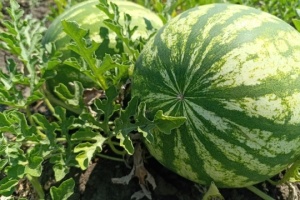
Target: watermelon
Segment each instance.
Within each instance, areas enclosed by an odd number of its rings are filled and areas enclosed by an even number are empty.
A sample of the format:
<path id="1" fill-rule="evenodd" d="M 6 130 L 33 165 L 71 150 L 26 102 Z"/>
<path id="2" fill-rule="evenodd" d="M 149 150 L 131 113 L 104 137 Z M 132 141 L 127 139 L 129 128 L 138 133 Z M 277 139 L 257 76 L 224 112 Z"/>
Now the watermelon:
<path id="1" fill-rule="evenodd" d="M 171 20 L 157 32 L 155 36 L 147 43 L 137 60 L 133 74 L 132 95 L 137 96 L 148 105 L 146 114 L 151 119 L 157 110 L 163 110 L 167 115 L 178 116 L 185 116 L 187 120 L 185 124 L 168 135 L 155 130 L 153 132 L 154 142 L 146 142 L 149 152 L 161 163 L 178 174 L 197 183 L 207 185 L 214 181 L 218 187 L 226 187 L 230 188 L 245 187 L 264 181 L 277 174 L 294 162 L 300 155 L 300 35 L 293 27 L 276 17 L 264 12 L 246 6 L 230 4 L 211 4 L 187 10 Z"/>
<path id="2" fill-rule="evenodd" d="M 71 43 L 71 38 L 64 33 L 61 21 L 63 20 L 74 21 L 78 23 L 80 27 L 89 30 L 91 39 L 102 44 L 101 45 L 96 52 L 96 56 L 101 60 L 105 54 L 119 54 L 124 52 L 129 53 L 128 49 L 124 45 L 114 32 L 109 29 L 102 21 L 108 18 L 105 13 L 95 6 L 99 4 L 99 0 L 91 0 L 89 1 L 85 1 L 74 6 L 65 11 L 64 13 L 54 20 L 44 35 L 42 42 L 44 46 L 49 43 L 55 43 L 56 48 L 62 51 L 63 55 L 61 59 L 64 60 L 71 57 L 78 57 L 75 53 L 67 49 L 67 44 Z M 152 30 L 160 28 L 163 24 L 160 18 L 153 12 L 139 5 L 132 2 L 115 0 L 111 1 L 118 6 L 120 13 L 120 24 L 124 25 L 124 13 L 131 15 L 131 22 L 130 27 L 138 26 L 137 30 L 134 33 L 132 38 L 136 39 L 140 37 L 148 38 Z M 63 83 L 68 86 L 68 82 L 77 80 L 82 82 L 85 87 L 90 87 L 94 85 L 93 81 L 74 68 L 63 64 L 56 67 L 57 75 L 46 82 L 51 92 L 58 83 Z"/>

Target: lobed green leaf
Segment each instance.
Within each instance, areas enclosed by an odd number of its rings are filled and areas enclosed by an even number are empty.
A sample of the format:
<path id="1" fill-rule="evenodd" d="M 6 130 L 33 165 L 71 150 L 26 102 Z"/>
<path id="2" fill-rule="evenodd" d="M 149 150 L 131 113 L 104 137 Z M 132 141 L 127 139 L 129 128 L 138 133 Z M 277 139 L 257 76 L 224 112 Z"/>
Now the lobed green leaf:
<path id="1" fill-rule="evenodd" d="M 13 194 L 15 187 L 18 183 L 19 181 L 16 179 L 11 179 L 7 177 L 6 177 L 0 180 L 0 194 L 4 196 L 9 196 Z"/>
<path id="2" fill-rule="evenodd" d="M 178 128 L 185 123 L 186 119 L 186 117 L 180 117 L 168 116 L 164 115 L 162 110 L 159 110 L 155 115 L 154 119 L 154 123 L 158 129 L 162 132 L 166 134 L 170 134 L 171 132 L 171 130 Z"/>
<path id="3" fill-rule="evenodd" d="M 19 164 L 15 165 L 6 167 L 5 171 L 6 170 L 7 172 L 6 173 L 7 177 L 11 178 L 18 179 L 24 178 L 25 172 L 25 168 L 24 164 Z"/>
<path id="4" fill-rule="evenodd" d="M 52 186 L 50 189 L 50 192 L 52 200 L 66 200 L 72 195 L 74 191 L 73 192 L 75 185 L 75 181 L 71 178 L 70 178 L 61 183 L 59 187 Z"/>
<path id="5" fill-rule="evenodd" d="M 81 83 L 77 81 L 74 81 L 72 87 L 73 85 L 73 91 L 70 91 L 68 87 L 63 84 L 59 84 L 59 85 L 55 87 L 54 92 L 65 104 L 65 105 L 68 109 L 72 111 L 74 110 L 75 113 L 81 113 L 84 109 L 83 91 L 84 91 L 83 87 Z"/>
<path id="6" fill-rule="evenodd" d="M 98 62 L 95 55 L 95 52 L 98 48 L 100 44 L 90 40 L 88 37 L 88 31 L 84 29 L 80 28 L 80 27 L 76 22 L 72 22 L 64 20 L 63 19 L 62 24 L 63 28 L 66 33 L 75 41 L 69 45 L 69 49 L 75 52 L 79 55 L 85 60 L 94 76 L 94 80 L 101 88 L 106 89 L 107 85 L 104 79 L 102 74 L 97 73 L 97 62 Z"/>
<path id="7" fill-rule="evenodd" d="M 93 157 L 95 153 L 102 150 L 103 143 L 108 139 L 104 137 L 99 133 L 86 128 L 78 131 L 73 134 L 71 138 L 72 141 L 75 142 L 80 143 L 74 147 L 74 153 L 79 153 L 76 157 L 76 159 L 81 169 L 85 170 Z"/>
<path id="8" fill-rule="evenodd" d="M 166 134 L 170 134 L 171 130 L 175 129 L 179 127 L 186 121 L 186 117 L 175 117 L 164 115 L 162 111 L 160 110 L 156 113 L 153 121 L 149 120 L 146 116 L 146 104 L 143 102 L 139 102 L 138 97 L 134 96 L 130 101 L 126 109 L 120 112 L 120 117 L 115 120 L 116 127 L 115 128 L 116 136 L 120 141 L 120 145 L 126 150 L 128 154 L 133 154 L 134 150 L 133 144 L 130 138 L 130 133 L 136 131 L 140 132 L 143 136 L 148 142 L 152 142 L 153 140 L 152 130 L 157 128 L 157 129 Z"/>
<path id="9" fill-rule="evenodd" d="M 115 103 L 115 101 L 116 97 L 117 99 L 118 93 L 115 87 L 113 86 L 112 86 L 106 90 L 106 99 L 101 99 L 103 100 L 97 99 L 96 100 L 94 104 L 95 105 L 97 109 L 99 114 L 103 114 L 100 116 L 103 117 L 101 125 L 102 129 L 105 133 L 105 134 L 110 135 L 111 133 L 110 127 L 109 124 L 110 119 L 114 113 L 118 111 L 120 109 L 120 105 Z"/>
<path id="10" fill-rule="evenodd" d="M 31 176 L 36 177 L 40 177 L 42 173 L 42 162 L 44 161 L 43 157 L 39 156 L 29 156 L 28 159 L 28 163 L 25 167 L 25 173 Z"/>

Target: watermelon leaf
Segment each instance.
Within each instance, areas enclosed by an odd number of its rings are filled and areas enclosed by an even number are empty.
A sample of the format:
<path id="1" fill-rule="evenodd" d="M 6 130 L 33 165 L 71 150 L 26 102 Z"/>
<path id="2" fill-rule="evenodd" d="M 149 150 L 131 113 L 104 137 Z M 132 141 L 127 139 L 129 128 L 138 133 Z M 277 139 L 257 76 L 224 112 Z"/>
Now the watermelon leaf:
<path id="1" fill-rule="evenodd" d="M 17 164 L 19 165 L 10 166 L 6 168 L 7 172 L 6 172 L 8 177 L 13 178 L 23 178 L 25 174 L 25 166 L 21 164 Z"/>
<path id="2" fill-rule="evenodd" d="M 139 53 L 133 41 L 132 36 L 134 33 L 138 28 L 137 26 L 130 28 L 131 18 L 132 17 L 128 14 L 124 13 L 124 21 L 125 21 L 123 25 L 119 22 L 120 17 L 120 13 L 117 5 L 112 2 L 111 1 L 109 5 L 106 0 L 101 2 L 96 6 L 107 15 L 109 19 L 104 20 L 104 24 L 111 30 L 116 33 L 118 37 L 122 40 L 126 47 L 128 49 L 135 59 L 138 57 Z"/>
<path id="3" fill-rule="evenodd" d="M 154 123 L 158 129 L 162 132 L 166 134 L 170 134 L 172 130 L 177 128 L 184 124 L 185 120 L 186 122 L 186 117 L 177 117 L 164 115 L 162 110 L 158 110 L 155 115 L 154 119 Z"/>
<path id="4" fill-rule="evenodd" d="M 115 87 L 113 86 L 112 86 L 106 90 L 106 99 L 101 99 L 103 100 L 97 99 L 96 100 L 94 104 L 98 110 L 97 112 L 101 115 L 103 115 L 103 116 L 102 124 L 103 130 L 106 134 L 110 134 L 111 132 L 110 128 L 109 127 L 109 121 L 111 117 L 116 111 L 120 109 L 120 105 L 116 104 L 115 101 L 115 100 L 118 95 L 118 93 Z"/>
<path id="5" fill-rule="evenodd" d="M 108 89 L 110 85 L 118 85 L 121 79 L 128 76 L 128 70 L 131 65 L 129 64 L 122 64 L 114 61 L 112 57 L 108 54 L 104 55 L 103 60 L 97 60 L 95 53 L 99 47 L 100 43 L 97 43 L 89 38 L 89 31 L 81 28 L 76 22 L 72 22 L 64 20 L 63 19 L 62 24 L 64 31 L 75 41 L 68 45 L 69 49 L 80 55 L 85 61 L 88 65 L 86 70 L 78 60 L 70 59 L 65 60 L 64 63 L 78 69 L 90 78 L 100 86 L 104 90 Z"/>
<path id="6" fill-rule="evenodd" d="M 17 70 L 16 63 L 13 59 L 9 59 L 5 62 L 7 63 L 6 69 L 8 73 L 5 73 L 0 70 L 0 104 L 9 105 L 9 106 L 24 107 L 31 104 L 33 102 L 41 99 L 42 98 L 42 94 L 37 90 L 33 90 L 31 95 L 27 97 L 25 97 L 23 93 L 19 90 L 17 89 L 17 85 L 21 85 L 28 86 L 31 84 L 31 79 L 27 76 L 26 76 Z M 41 82 L 37 82 L 34 87 L 38 87 L 40 83 Z"/>
<path id="7" fill-rule="evenodd" d="M 71 178 L 70 178 L 61 183 L 59 187 L 52 186 L 50 189 L 50 193 L 53 200 L 67 200 L 73 193 L 73 192 L 75 185 L 75 181 Z"/>
<path id="8" fill-rule="evenodd" d="M 68 87 L 63 84 L 59 84 L 59 85 L 55 87 L 54 92 L 63 102 L 65 104 L 64 107 L 66 107 L 70 110 L 75 112 L 76 113 L 80 113 L 84 108 L 83 91 L 83 87 L 81 83 L 77 81 L 74 81 L 73 88 L 74 91 L 72 93 L 68 88 Z"/>
<path id="9" fill-rule="evenodd" d="M 132 154 L 134 150 L 132 142 L 130 138 L 130 133 L 137 131 L 142 134 L 142 135 L 150 144 L 153 140 L 152 130 L 157 129 L 166 134 L 170 134 L 172 130 L 179 127 L 186 121 L 186 117 L 176 117 L 164 115 L 162 110 L 157 112 L 155 116 L 153 121 L 149 120 L 146 116 L 146 104 L 143 102 L 139 102 L 139 98 L 136 96 L 134 96 L 129 103 L 128 107 L 124 110 L 121 111 L 120 116 L 116 121 L 116 126 L 115 130 L 117 135 L 117 138 L 120 139 L 120 145 L 126 149 L 127 153 Z"/>
<path id="10" fill-rule="evenodd" d="M 25 167 L 25 173 L 30 175 L 31 176 L 36 177 L 40 177 L 42 173 L 42 162 L 45 160 L 40 156 L 34 156 L 30 157 L 29 155 L 28 159 L 28 163 Z"/>
<path id="11" fill-rule="evenodd" d="M 62 162 L 64 161 L 62 160 L 57 161 L 59 162 L 58 164 L 53 165 L 53 169 L 56 182 L 57 181 L 61 181 L 66 175 L 67 174 L 69 173 L 69 168 L 67 164 L 68 163 L 62 164 L 61 165 L 60 162 Z"/>
<path id="12" fill-rule="evenodd" d="M 107 138 L 106 138 L 97 132 L 94 131 L 89 128 L 85 128 L 78 131 L 72 135 L 71 139 L 74 143 L 75 142 L 79 144 L 74 147 L 74 153 L 79 153 L 76 157 L 76 159 L 81 169 L 83 170 L 87 169 L 88 166 L 95 153 L 102 150 L 102 146 L 104 142 L 105 142 Z"/>
<path id="13" fill-rule="evenodd" d="M 146 139 L 147 142 L 153 142 L 153 136 L 151 131 L 155 128 L 155 126 L 152 121 L 147 118 L 145 114 L 146 112 L 146 104 L 143 102 L 142 101 L 138 107 L 138 110 L 136 118 L 137 123 L 138 127 L 137 131 L 143 135 L 144 139 Z"/>
<path id="14" fill-rule="evenodd" d="M 298 19 L 292 19 L 294 25 L 296 29 L 300 32 L 300 20 Z M 300 9 L 296 9 L 296 12 L 298 16 L 299 19 L 300 16 Z"/>
<path id="15" fill-rule="evenodd" d="M 55 132 L 58 128 L 58 124 L 54 122 L 49 122 L 44 115 L 38 114 L 40 113 L 35 113 L 32 117 L 36 124 L 40 126 L 44 129 L 45 133 L 45 135 L 47 138 L 50 144 L 50 145 L 54 147 L 56 143 L 56 134 Z"/>
<path id="16" fill-rule="evenodd" d="M 219 191 L 214 182 L 212 182 L 208 190 L 203 197 L 203 200 L 208 200 L 213 199 L 224 200 L 224 198 Z"/>
<path id="17" fill-rule="evenodd" d="M 106 82 L 110 85 L 117 86 L 122 78 L 127 78 L 128 76 L 128 70 L 130 66 L 131 65 L 115 62 L 109 54 L 106 54 L 103 59 L 103 60 L 100 65 L 97 69 L 97 74 L 102 74 L 105 76 Z"/>
<path id="18" fill-rule="evenodd" d="M 6 177 L 0 180 L 0 194 L 3 194 L 5 196 L 10 196 L 14 191 L 15 187 L 18 183 L 19 182 L 18 179 L 12 179 L 8 177 Z"/>
<path id="19" fill-rule="evenodd" d="M 299 182 L 300 180 L 300 160 L 298 160 L 294 162 L 286 171 L 283 178 L 278 182 L 274 182 L 270 181 L 274 184 L 280 184 L 288 182 L 293 182 L 291 183 Z"/>
<path id="20" fill-rule="evenodd" d="M 0 170 L 2 171 L 7 164 L 8 163 L 8 159 L 1 159 L 0 162 Z"/>
<path id="21" fill-rule="evenodd" d="M 69 44 L 69 49 L 75 52 L 81 56 L 86 62 L 94 75 L 89 77 L 94 77 L 97 81 L 97 83 L 104 89 L 108 88 L 102 74 L 97 73 L 97 62 L 98 62 L 95 55 L 95 52 L 98 48 L 100 44 L 90 40 L 88 36 L 89 35 L 89 31 L 81 28 L 80 27 L 76 22 L 63 20 L 62 23 L 61 21 L 64 30 L 74 41 L 73 43 Z"/>
<path id="22" fill-rule="evenodd" d="M 300 32 L 300 20 L 298 19 L 292 19 L 293 22 L 296 29 Z"/>
<path id="23" fill-rule="evenodd" d="M 129 135 L 132 131 L 136 130 L 137 126 L 134 124 L 133 119 L 135 115 L 138 105 L 138 98 L 132 98 L 127 107 L 125 110 L 121 110 L 119 118 L 115 120 L 115 124 L 116 126 L 115 128 L 116 136 L 119 140 L 120 138 L 120 146 L 121 146 L 126 150 L 128 154 L 132 155 L 134 151 L 134 148 L 131 140 L 130 139 L 130 135 Z"/>

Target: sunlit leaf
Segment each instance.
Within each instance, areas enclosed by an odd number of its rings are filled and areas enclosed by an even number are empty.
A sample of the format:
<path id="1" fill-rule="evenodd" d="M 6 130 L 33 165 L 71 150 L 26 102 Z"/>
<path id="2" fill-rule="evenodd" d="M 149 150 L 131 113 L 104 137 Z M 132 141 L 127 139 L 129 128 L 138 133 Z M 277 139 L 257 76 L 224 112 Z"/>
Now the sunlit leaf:
<path id="1" fill-rule="evenodd" d="M 7 164 L 8 163 L 8 159 L 0 159 L 0 171 L 4 170 L 3 169 Z"/>
<path id="2" fill-rule="evenodd" d="M 181 126 L 186 120 L 186 118 L 184 117 L 178 117 L 168 116 L 164 115 L 162 110 L 158 110 L 156 114 L 155 113 L 154 122 L 158 129 L 162 132 L 166 134 L 170 134 L 172 130 Z"/>
<path id="3" fill-rule="evenodd" d="M 298 19 L 294 19 L 292 20 L 294 25 L 296 29 L 300 32 L 300 20 Z"/>
<path id="4" fill-rule="evenodd" d="M 203 197 L 203 200 L 209 200 L 213 199 L 224 200 L 224 197 L 223 197 L 214 183 L 215 182 L 212 182 L 208 190 Z"/>
<path id="5" fill-rule="evenodd" d="M 63 29 L 74 41 L 74 43 L 69 44 L 69 49 L 75 52 L 83 58 L 89 66 L 89 67 L 97 81 L 97 82 L 101 88 L 105 89 L 107 88 L 107 84 L 103 76 L 103 74 L 99 74 L 97 71 L 97 62 L 98 62 L 95 55 L 95 52 L 98 48 L 100 44 L 92 40 L 92 41 L 87 37 L 88 35 L 88 30 L 82 29 L 76 22 L 72 22 L 64 20 L 62 22 Z"/>
<path id="6" fill-rule="evenodd" d="M 75 185 L 75 181 L 71 178 L 66 180 L 59 185 L 59 187 L 52 186 L 50 189 L 51 198 L 54 200 L 66 200 L 73 194 Z"/>
<path id="7" fill-rule="evenodd" d="M 10 196 L 14 191 L 15 186 L 17 185 L 19 181 L 16 179 L 11 179 L 7 177 L 6 177 L 0 180 L 0 194 L 4 196 Z"/>
<path id="8" fill-rule="evenodd" d="M 68 105 L 69 105 L 78 110 L 82 110 L 84 108 L 83 93 L 83 87 L 81 83 L 77 81 L 74 81 L 73 84 L 73 90 L 75 90 L 71 92 L 68 88 L 68 87 L 63 84 L 59 84 L 55 89 L 54 91 L 56 95 Z"/>
<path id="9" fill-rule="evenodd" d="M 79 144 L 75 146 L 74 151 L 74 153 L 78 153 L 77 157 L 76 155 L 76 160 L 77 160 L 81 168 L 81 169 L 85 170 L 96 152 L 101 151 L 103 143 L 105 142 L 107 138 L 103 137 L 100 133 L 95 132 L 88 129 L 84 129 L 86 130 L 80 130 L 73 134 L 71 138 L 73 142 L 80 142 Z"/>
<path id="10" fill-rule="evenodd" d="M 47 137 L 50 143 L 50 145 L 54 147 L 56 142 L 56 135 L 55 131 L 57 130 L 58 126 L 56 123 L 52 122 L 52 123 L 47 120 L 46 117 L 40 114 L 37 113 L 32 116 L 32 117 L 35 121 L 38 124 L 42 127 L 43 127 L 45 134 Z"/>
<path id="11" fill-rule="evenodd" d="M 25 173 L 30 175 L 34 177 L 40 177 L 42 173 L 42 166 L 43 158 L 41 157 L 35 156 L 33 157 L 29 157 L 28 159 L 28 163 L 25 167 Z"/>
<path id="12" fill-rule="evenodd" d="M 59 164 L 55 164 L 53 167 L 54 174 L 56 182 L 57 181 L 61 181 L 69 172 L 69 167 L 68 167 L 65 165 Z"/>

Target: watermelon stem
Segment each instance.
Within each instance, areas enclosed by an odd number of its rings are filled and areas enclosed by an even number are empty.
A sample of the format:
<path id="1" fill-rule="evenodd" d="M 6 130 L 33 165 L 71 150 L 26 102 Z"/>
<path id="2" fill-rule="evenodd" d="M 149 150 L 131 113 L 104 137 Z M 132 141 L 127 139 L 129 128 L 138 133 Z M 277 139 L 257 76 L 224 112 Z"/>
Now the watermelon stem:
<path id="1" fill-rule="evenodd" d="M 44 191 L 38 179 L 38 177 L 34 177 L 28 174 L 27 173 L 26 178 L 29 180 L 32 185 L 34 189 L 37 193 L 39 197 L 39 199 L 45 199 L 45 196 Z"/>
<path id="2" fill-rule="evenodd" d="M 111 137 L 109 138 L 104 142 L 107 143 L 112 151 L 117 154 L 123 156 L 126 154 L 126 151 L 123 150 L 123 151 L 118 150 L 115 146 L 115 144 L 111 139 L 113 138 Z M 119 145 L 117 144 L 117 146 L 121 146 Z"/>
<path id="3" fill-rule="evenodd" d="M 97 156 L 110 160 L 120 162 L 124 162 L 124 159 L 110 156 L 99 153 L 95 155 L 97 155 Z"/>
<path id="4" fill-rule="evenodd" d="M 55 97 L 46 89 L 43 90 L 43 91 L 46 98 L 45 97 L 44 101 L 51 112 L 54 113 L 54 109 L 51 103 L 49 102 L 51 102 L 56 105 L 60 106 L 76 114 L 80 114 L 81 113 L 81 109 L 77 109 L 73 107 L 69 106 Z"/>
<path id="5" fill-rule="evenodd" d="M 253 186 L 250 186 L 246 187 L 246 188 L 254 193 L 260 197 L 264 200 L 273 200 L 275 199 L 271 197 L 263 192 L 257 188 Z"/>
<path id="6" fill-rule="evenodd" d="M 300 174 L 298 173 L 300 169 L 300 159 L 296 161 L 286 169 L 285 173 L 282 179 L 276 182 L 276 181 L 269 180 L 270 183 L 274 185 L 277 185 L 290 182 L 296 182 L 300 180 Z"/>

